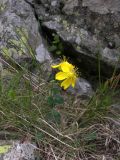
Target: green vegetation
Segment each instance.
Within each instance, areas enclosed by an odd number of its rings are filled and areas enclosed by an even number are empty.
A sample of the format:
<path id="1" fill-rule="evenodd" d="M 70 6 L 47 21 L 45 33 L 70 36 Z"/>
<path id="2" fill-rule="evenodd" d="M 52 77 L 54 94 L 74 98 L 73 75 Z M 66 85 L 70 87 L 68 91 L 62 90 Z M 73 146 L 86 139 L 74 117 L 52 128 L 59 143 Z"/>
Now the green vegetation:
<path id="1" fill-rule="evenodd" d="M 83 100 L 82 98 L 70 95 L 66 92 L 61 89 L 55 80 L 48 82 L 44 79 L 41 70 L 41 64 L 38 64 L 35 59 L 33 53 L 29 55 L 33 58 L 37 68 L 37 72 L 32 72 L 23 65 L 21 65 L 8 54 L 4 54 L 2 61 L 7 65 L 7 69 L 1 69 L 0 82 L 0 130 L 10 132 L 10 135 L 5 139 L 21 139 L 25 135 L 32 138 L 32 141 L 36 142 L 39 150 L 39 154 L 42 160 L 47 160 L 50 155 L 52 160 L 64 160 L 91 159 L 95 160 L 104 159 L 104 157 L 111 158 L 118 160 L 119 158 L 120 138 L 119 140 L 120 130 L 120 121 L 119 123 L 120 114 L 111 106 L 115 103 L 120 103 L 120 100 L 116 98 L 120 91 L 117 89 L 120 78 L 120 75 L 114 76 L 103 84 L 101 83 L 99 88 L 98 88 L 93 96 L 90 100 Z M 27 45 L 27 49 L 31 52 L 29 45 Z M 12 41 L 16 46 L 16 41 Z M 6 52 L 2 49 L 3 53 Z"/>
<path id="2" fill-rule="evenodd" d="M 61 41 L 60 42 L 60 37 L 56 34 L 52 34 L 53 38 L 53 40 L 51 46 L 49 47 L 49 51 L 55 54 L 55 55 L 59 55 L 58 56 L 63 54 L 63 45 Z"/>

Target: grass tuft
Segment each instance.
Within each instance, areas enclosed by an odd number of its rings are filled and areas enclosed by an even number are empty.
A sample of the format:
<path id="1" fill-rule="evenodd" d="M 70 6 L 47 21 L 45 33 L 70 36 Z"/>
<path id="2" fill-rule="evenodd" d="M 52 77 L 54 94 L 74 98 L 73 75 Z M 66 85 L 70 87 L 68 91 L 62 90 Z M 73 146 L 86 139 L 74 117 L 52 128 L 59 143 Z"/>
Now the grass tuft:
<path id="1" fill-rule="evenodd" d="M 37 144 L 39 155 L 43 160 L 76 160 L 80 159 L 84 160 L 88 159 L 93 160 L 109 159 L 119 160 L 120 156 L 120 113 L 113 108 L 113 104 L 120 104 L 119 95 L 120 92 L 119 87 L 120 75 L 115 76 L 115 75 L 104 83 L 101 83 L 100 87 L 96 91 L 93 97 L 89 100 L 84 100 L 80 98 L 72 96 L 63 91 L 54 80 L 47 82 L 43 77 L 41 70 L 41 65 L 34 59 L 35 66 L 37 66 L 37 73 L 32 72 L 27 68 L 23 65 L 19 64 L 16 60 L 9 56 L 10 63 L 6 57 L 0 59 L 7 65 L 7 69 L 1 69 L 0 80 L 0 134 L 2 138 L 9 139 L 18 139 L 22 140 L 24 136 L 31 139 Z M 6 132 L 10 133 L 6 137 Z"/>

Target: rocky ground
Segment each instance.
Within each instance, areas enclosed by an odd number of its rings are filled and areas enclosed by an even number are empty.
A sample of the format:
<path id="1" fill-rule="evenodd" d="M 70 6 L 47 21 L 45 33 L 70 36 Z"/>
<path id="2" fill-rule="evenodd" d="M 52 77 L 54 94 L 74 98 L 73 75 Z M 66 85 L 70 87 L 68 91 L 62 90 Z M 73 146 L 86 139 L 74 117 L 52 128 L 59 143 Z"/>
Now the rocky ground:
<path id="1" fill-rule="evenodd" d="M 80 69 L 85 71 L 90 75 L 98 75 L 98 65 L 100 61 L 100 69 L 101 75 L 108 76 L 110 77 L 115 69 L 116 73 L 120 73 L 120 7 L 120 0 L 111 0 L 107 1 L 99 0 L 96 3 L 96 0 L 39 0 L 0 0 L 0 53 L 1 67 L 3 64 L 3 68 L 6 68 L 6 64 L 4 63 L 2 58 L 3 50 L 6 51 L 6 48 L 8 48 L 7 52 L 13 59 L 19 63 L 23 63 L 23 62 L 31 64 L 31 58 L 30 54 L 36 53 L 35 56 L 39 63 L 45 63 L 45 67 L 43 67 L 43 70 L 46 74 L 45 78 L 48 78 L 52 71 L 50 65 L 55 62 L 55 58 L 49 50 L 49 46 L 53 39 L 52 35 L 53 33 L 59 36 L 60 40 L 63 45 L 63 54 L 70 58 Z M 76 94 L 82 96 L 91 97 L 93 94 L 93 88 L 95 87 L 91 85 L 88 79 L 80 78 L 77 83 L 75 89 L 70 88 L 68 92 L 74 95 Z M 20 156 L 25 159 L 34 159 L 33 154 L 35 146 L 29 143 L 25 151 L 26 145 L 22 144 L 22 145 L 18 142 L 16 147 L 18 156 L 16 157 L 20 160 Z M 10 152 L 6 156 L 2 156 L 0 160 L 16 160 L 14 152 L 14 144 Z M 25 40 L 23 36 L 23 32 L 26 36 Z M 21 51 L 26 54 L 21 54 L 20 50 Z M 1 140 L 0 145 L 4 142 Z M 12 153 L 13 157 L 9 158 Z M 4 144 L 8 144 L 8 141 L 4 143 Z M 19 27 L 22 31 L 20 33 Z M 26 158 L 25 155 L 29 156 Z M 26 45 L 28 44 L 30 48 Z M 21 151 L 23 153 L 20 155 Z M 32 148 L 31 150 L 30 145 Z"/>

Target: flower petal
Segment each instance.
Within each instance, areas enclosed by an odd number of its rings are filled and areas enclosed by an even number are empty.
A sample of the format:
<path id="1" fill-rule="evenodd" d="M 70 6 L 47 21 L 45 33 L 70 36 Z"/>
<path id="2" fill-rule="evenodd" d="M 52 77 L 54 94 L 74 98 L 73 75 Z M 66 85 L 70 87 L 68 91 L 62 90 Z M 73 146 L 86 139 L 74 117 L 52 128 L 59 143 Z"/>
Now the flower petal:
<path id="1" fill-rule="evenodd" d="M 72 87 L 74 88 L 76 83 L 76 79 L 77 79 L 75 75 L 72 79 Z"/>
<path id="2" fill-rule="evenodd" d="M 72 83 L 71 78 L 68 78 L 66 79 L 61 83 L 61 87 L 63 87 L 65 91 Z"/>
<path id="3" fill-rule="evenodd" d="M 56 68 L 60 67 L 60 64 L 56 65 L 53 65 L 51 66 L 52 68 Z"/>
<path id="4" fill-rule="evenodd" d="M 69 72 L 74 69 L 74 66 L 71 64 L 67 62 L 63 62 L 62 64 L 61 62 L 61 70 L 64 72 Z"/>
<path id="5" fill-rule="evenodd" d="M 56 80 L 63 80 L 67 78 L 68 78 L 68 74 L 63 72 L 58 72 L 55 77 Z"/>

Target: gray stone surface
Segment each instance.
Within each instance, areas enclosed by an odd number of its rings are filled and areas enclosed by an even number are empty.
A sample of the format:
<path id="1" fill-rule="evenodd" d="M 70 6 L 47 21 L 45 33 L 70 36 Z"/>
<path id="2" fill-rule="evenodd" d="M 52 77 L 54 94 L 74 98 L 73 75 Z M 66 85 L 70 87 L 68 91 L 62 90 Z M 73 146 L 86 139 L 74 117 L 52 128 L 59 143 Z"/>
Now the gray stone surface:
<path id="1" fill-rule="evenodd" d="M 45 48 L 44 44 L 40 44 L 36 49 L 36 59 L 41 63 L 45 62 L 47 59 L 48 61 L 51 60 L 50 54 L 46 48 Z"/>
<path id="2" fill-rule="evenodd" d="M 65 4 L 63 10 L 66 14 L 70 14 L 69 15 L 73 13 L 74 9 L 74 8 L 78 6 L 78 0 L 69 0 L 65 1 Z"/>
<path id="3" fill-rule="evenodd" d="M 113 13 L 118 12 L 120 11 L 120 1 L 118 0 L 83 0 L 83 6 L 85 6 L 89 7 L 90 10 L 94 12 L 97 12 L 101 14 Z"/>
<path id="4" fill-rule="evenodd" d="M 86 80 L 82 78 L 78 78 L 77 82 L 76 83 L 75 88 L 70 87 L 67 89 L 67 93 L 68 92 L 72 94 L 86 98 L 88 98 L 92 97 L 94 92 L 90 83 Z"/>
<path id="5" fill-rule="evenodd" d="M 36 13 L 41 21 L 42 26 L 49 37 L 53 31 L 60 36 L 64 43 L 65 47 L 67 46 L 66 51 L 68 55 L 72 55 L 76 57 L 76 61 L 84 68 L 90 70 L 95 70 L 98 72 L 97 68 L 98 64 L 98 56 L 101 61 L 101 71 L 106 74 L 110 74 L 113 72 L 113 68 L 116 67 L 120 72 L 120 14 L 120 0 L 111 1 L 113 0 L 82 0 L 84 1 L 78 0 L 73 1 L 69 0 L 56 0 L 55 10 L 53 12 L 53 1 L 49 0 L 45 1 L 39 0 L 36 5 L 36 0 L 34 5 Z"/>
<path id="6" fill-rule="evenodd" d="M 7 152 L 9 152 L 12 147 L 16 142 L 17 144 L 17 141 L 9 140 L 0 140 L 0 147 L 5 146 L 7 146 L 6 152 L 5 153 L 1 153 L 0 156 L 0 160 L 3 160 L 3 158 Z M 0 135 L 1 136 L 1 132 Z M 1 138 L 3 137 L 0 137 Z"/>
<path id="7" fill-rule="evenodd" d="M 0 2 L 0 6 L 2 6 L 2 8 L 0 10 L 0 48 L 8 47 L 9 55 L 13 57 L 14 59 L 18 59 L 26 57 L 30 57 L 31 54 L 35 55 L 36 53 L 38 58 L 39 57 L 38 61 L 42 62 L 47 59 L 51 59 L 50 55 L 46 48 L 42 38 L 39 32 L 38 22 L 37 21 L 34 14 L 33 10 L 30 5 L 23 0 L 1 0 Z M 22 30 L 22 33 L 19 33 L 19 31 L 15 32 L 18 28 Z M 16 44 L 11 45 L 11 40 L 14 40 Z M 47 52 L 47 56 L 46 58 L 46 54 Z M 21 52 L 19 51 L 22 50 Z M 41 47 L 42 45 L 42 49 Z"/>
<path id="8" fill-rule="evenodd" d="M 34 146 L 34 145 L 30 143 L 26 143 L 20 144 L 21 143 L 18 143 L 14 144 L 8 153 L 7 153 L 3 156 L 3 160 L 25 160 L 23 159 L 30 160 L 35 160 L 35 157 L 34 152 L 36 148 L 36 146 Z"/>
<path id="9" fill-rule="evenodd" d="M 2 154 L 0 154 L 0 160 L 35 160 L 35 156 L 36 158 L 35 154 L 36 146 L 33 144 L 28 142 L 20 143 L 19 141 L 9 140 L 0 140 L 0 146 L 7 146 L 9 145 L 10 147 L 6 153 Z"/>

